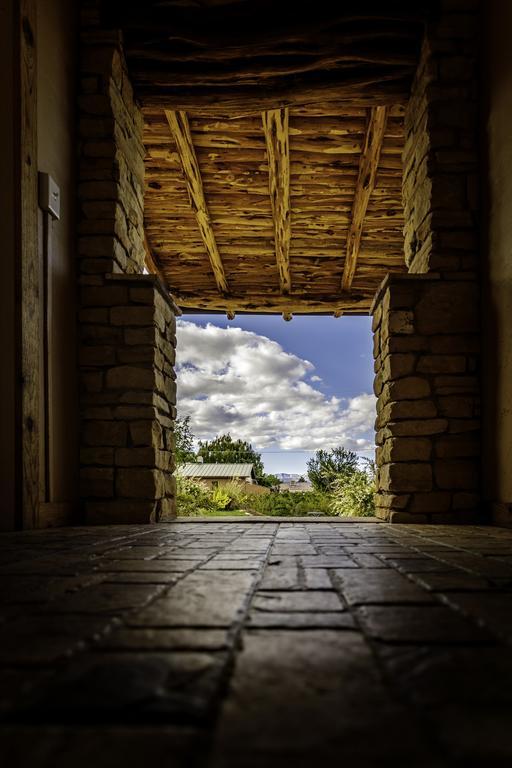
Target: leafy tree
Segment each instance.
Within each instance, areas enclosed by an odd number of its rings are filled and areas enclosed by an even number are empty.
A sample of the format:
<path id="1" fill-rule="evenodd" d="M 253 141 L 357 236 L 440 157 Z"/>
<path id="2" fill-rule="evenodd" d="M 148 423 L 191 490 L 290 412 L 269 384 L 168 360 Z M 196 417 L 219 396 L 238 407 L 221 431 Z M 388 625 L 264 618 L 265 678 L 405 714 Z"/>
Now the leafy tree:
<path id="1" fill-rule="evenodd" d="M 335 481 L 340 478 L 347 477 L 354 473 L 358 467 L 358 461 L 357 454 L 341 446 L 328 451 L 324 450 L 320 450 L 307 462 L 308 476 L 315 490 L 327 492 Z"/>
<path id="2" fill-rule="evenodd" d="M 280 479 L 276 476 L 272 474 L 266 474 L 259 478 L 259 484 L 268 487 L 273 488 L 277 488 L 281 483 Z"/>
<path id="3" fill-rule="evenodd" d="M 182 419 L 176 419 L 174 430 L 175 442 L 175 448 L 176 462 L 179 464 L 189 462 L 195 462 L 196 458 L 193 445 L 194 441 L 194 436 L 190 424 L 190 415 Z"/>
<path id="4" fill-rule="evenodd" d="M 334 481 L 331 488 L 331 495 L 330 508 L 333 513 L 339 516 L 375 516 L 374 495 L 376 491 L 375 472 L 375 465 L 370 460 L 366 460 L 366 467 L 359 469 L 345 477 L 341 477 Z"/>
<path id="5" fill-rule="evenodd" d="M 253 449 L 250 443 L 240 440 L 235 440 L 228 434 L 218 436 L 213 440 L 209 441 L 199 442 L 198 456 L 202 457 L 205 463 L 249 463 L 253 464 L 254 472 L 259 483 L 264 476 L 264 469 L 260 454 Z"/>
<path id="6" fill-rule="evenodd" d="M 302 483 L 306 482 L 305 477 L 301 475 L 298 480 L 298 483 Z"/>

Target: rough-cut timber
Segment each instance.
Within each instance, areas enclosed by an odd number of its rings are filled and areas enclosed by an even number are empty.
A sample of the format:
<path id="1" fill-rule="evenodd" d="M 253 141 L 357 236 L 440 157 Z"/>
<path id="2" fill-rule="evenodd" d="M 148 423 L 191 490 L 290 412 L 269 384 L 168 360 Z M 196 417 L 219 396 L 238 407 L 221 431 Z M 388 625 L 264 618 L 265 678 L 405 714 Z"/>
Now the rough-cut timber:
<path id="1" fill-rule="evenodd" d="M 406 103 L 416 63 L 426 9 L 431 10 L 432 3 L 389 0 L 385 4 L 320 0 L 315 3 L 298 3 L 294 0 L 253 0 L 191 3 L 148 0 L 144 3 L 127 0 L 104 0 L 105 20 L 123 31 L 125 48 L 134 85 L 144 104 L 192 111 L 199 106 L 211 115 L 240 115 L 283 107 L 336 99 L 351 100 L 358 105 Z"/>
<path id="2" fill-rule="evenodd" d="M 346 255 L 342 280 L 342 290 L 350 291 L 356 270 L 367 208 L 375 185 L 382 147 L 385 133 L 387 116 L 387 107 L 379 106 L 371 109 L 369 118 L 364 147 L 360 160 L 359 171 L 352 212 L 352 217 L 347 239 Z"/>
<path id="3" fill-rule="evenodd" d="M 276 233 L 269 189 L 270 161 L 261 113 L 231 119 L 206 117 L 197 109 L 188 114 L 190 135 L 201 172 L 202 186 L 231 298 L 240 297 L 240 303 L 228 305 L 235 313 L 250 305 L 253 312 L 331 312 L 341 308 L 348 314 L 369 312 L 372 297 L 386 273 L 404 271 L 401 155 L 403 148 L 403 106 L 397 105 L 389 108 L 376 181 L 368 202 L 359 251 L 357 271 L 352 283 L 349 303 L 341 287 L 341 255 L 345 249 L 363 149 L 370 117 L 367 108 L 353 108 L 337 102 L 288 109 L 289 205 L 291 224 L 289 251 L 292 308 L 280 300 L 280 282 L 276 259 Z M 145 158 L 145 229 L 154 260 L 181 307 L 191 309 L 215 305 L 224 312 L 227 305 L 218 289 L 188 195 L 179 149 L 162 108 L 143 107 Z M 255 299 L 265 297 L 259 306 Z"/>
<path id="4" fill-rule="evenodd" d="M 19 322 L 20 344 L 19 360 L 20 402 L 21 460 L 20 475 L 22 486 L 22 510 L 16 513 L 24 528 L 31 528 L 37 525 L 40 488 L 40 379 L 40 299 L 39 292 L 40 270 L 38 245 L 37 158 L 37 62 L 36 39 L 37 9 L 34 0 L 21 0 L 17 18 L 17 44 L 20 103 L 20 140 L 17 167 L 19 175 L 19 211 L 20 231 L 18 247 L 19 263 L 19 291 L 24 300 L 20 302 Z"/>
<path id="5" fill-rule="evenodd" d="M 284 295 L 290 293 L 292 287 L 289 256 L 291 233 L 290 186 L 289 127 L 289 114 L 288 109 L 268 110 L 262 113 L 262 119 L 266 142 L 269 172 L 269 186 L 275 234 L 275 251 L 281 291 Z"/>
<path id="6" fill-rule="evenodd" d="M 187 115 L 184 111 L 177 112 L 166 110 L 165 113 L 178 151 L 190 198 L 190 202 L 193 208 L 200 234 L 205 247 L 219 292 L 226 294 L 229 290 L 220 254 L 217 245 L 204 193 L 200 170 L 195 151 Z"/>
<path id="7" fill-rule="evenodd" d="M 201 295 L 173 293 L 173 298 L 182 309 L 196 309 L 226 312 L 235 314 L 237 310 L 243 312 L 281 313 L 289 315 L 296 313 L 336 313 L 351 312 L 357 314 L 364 314 L 370 301 L 370 297 L 356 298 L 351 297 L 321 296 L 317 298 L 312 298 L 303 293 L 297 294 L 282 295 L 278 293 L 252 294 L 248 296 L 234 295 L 227 297 L 222 297 L 214 293 L 206 292 Z"/>

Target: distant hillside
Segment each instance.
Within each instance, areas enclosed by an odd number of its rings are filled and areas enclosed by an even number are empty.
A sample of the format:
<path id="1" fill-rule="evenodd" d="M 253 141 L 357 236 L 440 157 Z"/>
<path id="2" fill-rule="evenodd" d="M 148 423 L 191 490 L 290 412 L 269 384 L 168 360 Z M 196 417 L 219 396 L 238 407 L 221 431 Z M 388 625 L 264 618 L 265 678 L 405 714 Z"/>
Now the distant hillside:
<path id="1" fill-rule="evenodd" d="M 282 483 L 297 482 L 302 476 L 307 482 L 307 473 L 302 474 L 292 473 L 274 473 L 279 479 Z"/>

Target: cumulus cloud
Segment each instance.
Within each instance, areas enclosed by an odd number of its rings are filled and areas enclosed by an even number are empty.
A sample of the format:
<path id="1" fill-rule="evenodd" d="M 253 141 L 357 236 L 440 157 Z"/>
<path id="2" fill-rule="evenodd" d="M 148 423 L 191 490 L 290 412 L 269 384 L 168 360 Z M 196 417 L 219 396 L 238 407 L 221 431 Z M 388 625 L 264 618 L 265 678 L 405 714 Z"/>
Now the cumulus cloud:
<path id="1" fill-rule="evenodd" d="M 249 441 L 258 449 L 313 450 L 341 445 L 356 451 L 367 451 L 373 447 L 373 423 L 375 416 L 375 397 L 366 393 L 348 399 L 327 396 L 311 385 L 322 380 L 314 372 L 313 363 L 285 351 L 277 342 L 263 336 L 234 327 L 222 328 L 209 324 L 205 327 L 179 319 L 177 331 L 178 406 L 180 417 L 190 415 L 194 433 L 200 439 L 210 439 L 224 432 Z"/>

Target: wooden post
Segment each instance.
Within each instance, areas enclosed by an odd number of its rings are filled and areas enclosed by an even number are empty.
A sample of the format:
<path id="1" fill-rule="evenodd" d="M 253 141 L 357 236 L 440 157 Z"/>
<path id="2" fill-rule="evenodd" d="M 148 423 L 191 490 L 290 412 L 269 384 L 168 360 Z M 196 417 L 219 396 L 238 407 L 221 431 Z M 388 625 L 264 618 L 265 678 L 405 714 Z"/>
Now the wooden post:
<path id="1" fill-rule="evenodd" d="M 40 359 L 39 354 L 40 326 L 38 227 L 37 164 L 37 105 L 36 82 L 37 75 L 36 32 L 37 0 L 20 0 L 18 11 L 17 58 L 19 84 L 19 149 L 17 158 L 18 176 L 18 197 L 17 245 L 18 269 L 17 281 L 18 301 L 18 377 L 19 384 L 17 432 L 20 438 L 17 450 L 18 454 L 18 496 L 20 508 L 17 513 L 18 524 L 25 528 L 37 527 L 39 496 L 39 436 Z"/>

